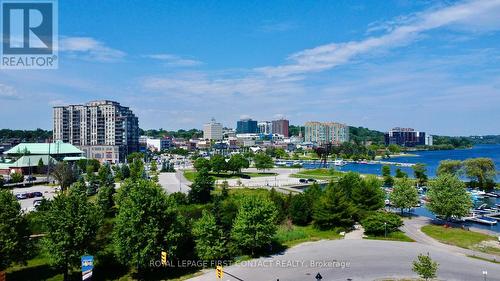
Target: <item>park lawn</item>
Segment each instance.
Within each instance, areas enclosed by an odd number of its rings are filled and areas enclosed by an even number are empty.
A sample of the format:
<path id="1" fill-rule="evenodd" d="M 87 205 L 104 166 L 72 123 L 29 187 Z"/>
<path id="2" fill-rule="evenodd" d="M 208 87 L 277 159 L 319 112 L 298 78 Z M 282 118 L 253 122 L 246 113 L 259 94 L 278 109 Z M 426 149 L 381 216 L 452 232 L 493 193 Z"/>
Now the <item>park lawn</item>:
<path id="1" fill-rule="evenodd" d="M 6 274 L 7 280 L 40 280 L 59 281 L 63 281 L 63 274 L 49 265 L 49 260 L 41 255 L 27 261 L 27 265 L 20 265 L 16 264 L 10 267 L 6 270 Z"/>
<path id="2" fill-rule="evenodd" d="M 300 178 L 305 178 L 324 179 L 333 179 L 337 178 L 344 173 L 342 173 L 342 172 L 324 168 L 319 169 L 303 170 L 295 174 L 290 175 L 291 177 Z"/>
<path id="3" fill-rule="evenodd" d="M 267 172 L 251 173 L 247 172 L 239 174 L 227 173 L 223 173 L 217 174 L 212 172 L 208 175 L 212 176 L 217 180 L 222 179 L 241 178 L 242 174 L 250 176 L 251 178 L 256 177 L 274 176 L 278 174 L 275 173 Z M 197 174 L 197 172 L 192 170 L 187 170 L 183 172 L 184 176 L 188 181 L 193 182 Z"/>
<path id="4" fill-rule="evenodd" d="M 387 234 L 387 237 L 383 236 L 380 236 L 368 235 L 363 239 L 378 240 L 394 241 L 407 242 L 415 242 L 414 240 L 409 237 L 403 232 L 399 231 L 395 231 Z"/>
<path id="5" fill-rule="evenodd" d="M 500 255 L 500 248 L 490 247 L 482 247 L 481 243 L 487 241 L 495 241 L 498 239 L 496 237 L 485 234 L 482 233 L 455 228 L 445 228 L 444 226 L 430 225 L 426 225 L 421 228 L 422 232 L 431 237 L 443 243 L 456 246 L 463 248 L 474 250 L 487 253 L 492 254 Z"/>
<path id="6" fill-rule="evenodd" d="M 305 242 L 323 240 L 331 240 L 340 239 L 341 235 L 339 234 L 338 230 L 327 230 L 325 231 L 314 228 L 315 227 L 311 225 L 305 226 L 298 226 L 294 225 L 290 227 L 281 225 L 279 227 L 275 237 L 277 241 L 284 246 L 289 247 Z"/>

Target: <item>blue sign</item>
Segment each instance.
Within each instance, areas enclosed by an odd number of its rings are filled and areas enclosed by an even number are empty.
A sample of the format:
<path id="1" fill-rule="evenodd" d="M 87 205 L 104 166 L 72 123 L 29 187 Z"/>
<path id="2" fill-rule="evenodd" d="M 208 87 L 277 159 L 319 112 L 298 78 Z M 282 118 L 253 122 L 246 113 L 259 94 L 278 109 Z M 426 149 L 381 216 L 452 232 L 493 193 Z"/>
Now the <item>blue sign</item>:
<path id="1" fill-rule="evenodd" d="M 82 256 L 81 260 L 82 268 L 82 280 L 90 280 L 92 276 L 92 272 L 93 268 L 94 260 L 93 256 Z"/>

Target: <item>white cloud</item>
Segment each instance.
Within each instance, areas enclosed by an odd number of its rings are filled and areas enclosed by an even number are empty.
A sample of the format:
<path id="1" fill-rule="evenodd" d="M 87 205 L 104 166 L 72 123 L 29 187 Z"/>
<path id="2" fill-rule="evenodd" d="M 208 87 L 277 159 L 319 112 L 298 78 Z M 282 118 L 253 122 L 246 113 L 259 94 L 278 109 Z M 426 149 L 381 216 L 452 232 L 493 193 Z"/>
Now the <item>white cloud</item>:
<path id="1" fill-rule="evenodd" d="M 202 62 L 197 60 L 183 58 L 179 56 L 170 54 L 155 54 L 151 55 L 147 55 L 143 57 L 145 57 L 157 60 L 164 62 L 167 66 L 173 66 L 186 67 L 197 66 L 202 64 Z"/>
<path id="2" fill-rule="evenodd" d="M 283 32 L 291 30 L 296 28 L 297 27 L 295 23 L 291 22 L 266 22 L 261 26 L 259 27 L 259 31 L 267 33 Z"/>
<path id="3" fill-rule="evenodd" d="M 18 99 L 19 97 L 19 96 L 16 90 L 12 87 L 8 85 L 2 84 L 0 84 L 0 99 Z"/>
<path id="4" fill-rule="evenodd" d="M 424 32 L 439 28 L 447 27 L 476 32 L 496 30 L 500 29 L 500 0 L 478 1 L 463 2 L 455 5 L 432 9 L 406 17 L 400 17 L 394 21 L 388 22 L 376 28 L 372 26 L 368 30 L 385 30 L 386 33 L 377 37 L 373 36 L 360 41 L 353 41 L 342 43 L 332 43 L 301 51 L 288 57 L 289 64 L 278 66 L 261 67 L 256 70 L 261 72 L 270 77 L 282 77 L 292 75 L 324 71 L 349 62 L 357 56 L 381 49 L 387 49 L 406 45 L 419 38 Z"/>
<path id="5" fill-rule="evenodd" d="M 78 58 L 81 58 L 87 60 L 105 62 L 111 62 L 119 60 L 125 57 L 126 53 L 120 50 L 114 49 L 105 45 L 104 43 L 90 37 L 64 37 L 59 40 L 59 49 L 61 52 L 65 52 Z"/>

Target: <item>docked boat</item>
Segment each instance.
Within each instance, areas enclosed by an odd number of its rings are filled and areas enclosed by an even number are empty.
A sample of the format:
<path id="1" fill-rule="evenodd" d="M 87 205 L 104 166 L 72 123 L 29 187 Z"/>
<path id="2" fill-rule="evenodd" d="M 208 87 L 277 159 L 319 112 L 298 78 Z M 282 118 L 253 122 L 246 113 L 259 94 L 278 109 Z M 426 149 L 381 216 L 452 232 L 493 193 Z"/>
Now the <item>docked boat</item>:
<path id="1" fill-rule="evenodd" d="M 492 218 L 487 217 L 483 215 L 479 216 L 475 216 L 477 215 L 473 213 L 472 216 L 464 218 L 467 221 L 483 224 L 490 225 L 490 226 L 495 225 L 497 224 L 497 220 Z"/>

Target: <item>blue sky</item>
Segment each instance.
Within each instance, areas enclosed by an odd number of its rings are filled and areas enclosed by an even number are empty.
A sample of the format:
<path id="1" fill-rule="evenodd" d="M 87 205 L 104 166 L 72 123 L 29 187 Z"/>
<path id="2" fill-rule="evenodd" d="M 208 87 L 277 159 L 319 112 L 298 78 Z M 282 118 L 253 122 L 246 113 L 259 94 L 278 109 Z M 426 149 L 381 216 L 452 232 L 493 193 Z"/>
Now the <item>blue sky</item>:
<path id="1" fill-rule="evenodd" d="M 51 128 L 52 106 L 80 103 L 96 99 L 112 99 L 132 108 L 139 117 L 141 128 L 199 128 L 212 117 L 232 128 L 241 116 L 248 116 L 258 120 L 270 120 L 283 116 L 290 119 L 291 124 L 302 124 L 307 121 L 335 121 L 382 130 L 398 126 L 412 127 L 435 134 L 448 135 L 500 134 L 500 0 L 456 1 L 413 1 L 407 0 L 373 1 L 118 1 L 65 0 L 59 2 L 59 70 L 0 70 L 0 128 Z"/>

